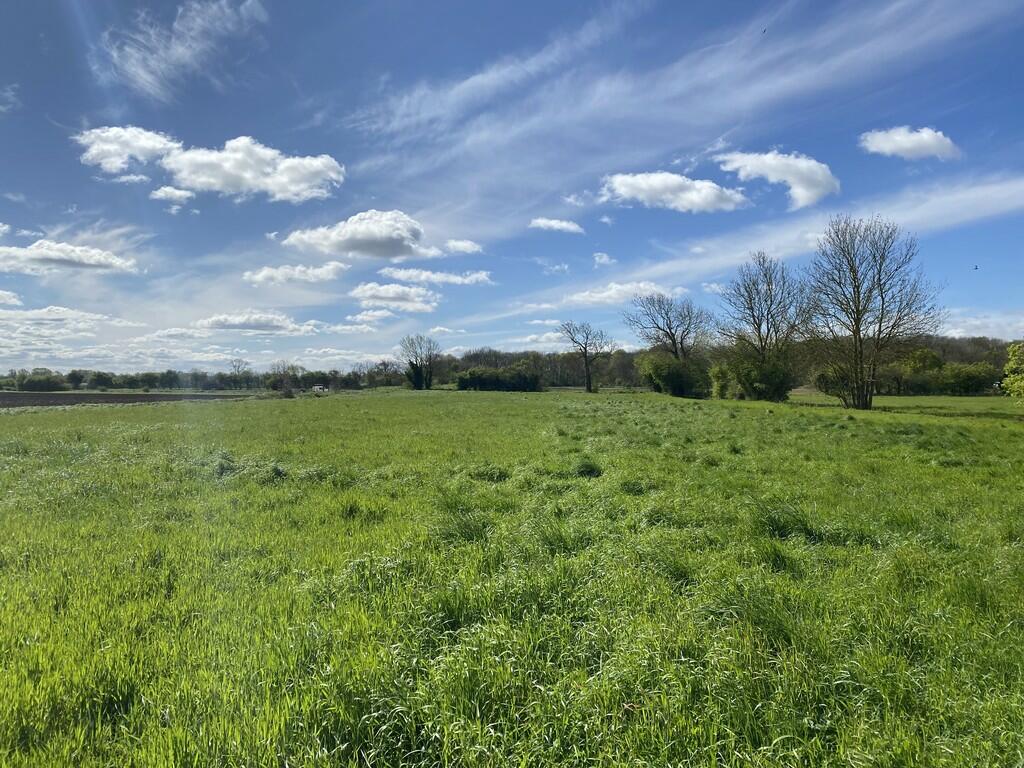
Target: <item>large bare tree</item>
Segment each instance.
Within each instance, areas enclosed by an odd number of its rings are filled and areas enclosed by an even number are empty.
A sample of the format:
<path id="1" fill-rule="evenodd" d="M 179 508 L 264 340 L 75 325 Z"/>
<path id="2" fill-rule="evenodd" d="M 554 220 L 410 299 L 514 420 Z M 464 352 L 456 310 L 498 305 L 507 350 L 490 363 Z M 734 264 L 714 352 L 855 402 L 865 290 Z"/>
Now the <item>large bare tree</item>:
<path id="1" fill-rule="evenodd" d="M 897 356 L 923 336 L 937 331 L 942 315 L 937 303 L 937 290 L 926 281 L 917 264 L 918 247 L 915 239 L 905 234 L 897 224 L 879 218 L 855 219 L 849 216 L 837 216 L 829 221 L 808 271 L 809 320 L 808 333 L 833 390 L 847 408 L 868 409 L 872 407 L 875 382 L 879 367 Z"/>
<path id="2" fill-rule="evenodd" d="M 567 321 L 561 324 L 560 331 L 563 336 L 575 349 L 583 361 L 585 377 L 585 389 L 588 393 L 593 392 L 592 375 L 592 370 L 594 362 L 602 358 L 610 356 L 615 347 L 614 343 L 604 331 L 593 328 L 590 323 Z"/>
<path id="3" fill-rule="evenodd" d="M 399 343 L 402 358 L 407 362 L 407 377 L 415 390 L 431 389 L 435 365 L 441 353 L 441 348 L 435 340 L 422 334 L 404 336 Z"/>
<path id="4" fill-rule="evenodd" d="M 720 337 L 731 343 L 731 367 L 734 375 L 748 398 L 783 400 L 796 382 L 796 345 L 806 323 L 808 305 L 803 281 L 780 260 L 771 258 L 763 250 L 751 254 L 750 261 L 740 267 L 735 278 L 727 285 L 721 296 L 724 311 L 719 326 Z"/>
<path id="5" fill-rule="evenodd" d="M 708 311 L 698 306 L 688 298 L 676 298 L 657 292 L 633 297 L 633 309 L 623 314 L 624 321 L 648 346 L 665 348 L 678 360 L 683 360 L 709 341 L 714 318 Z"/>

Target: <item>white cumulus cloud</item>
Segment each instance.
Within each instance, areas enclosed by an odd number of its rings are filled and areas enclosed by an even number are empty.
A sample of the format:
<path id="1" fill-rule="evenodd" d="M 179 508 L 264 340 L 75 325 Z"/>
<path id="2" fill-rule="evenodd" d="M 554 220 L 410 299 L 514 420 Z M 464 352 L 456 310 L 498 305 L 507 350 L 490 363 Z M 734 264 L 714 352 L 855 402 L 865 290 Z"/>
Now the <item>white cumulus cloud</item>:
<path id="1" fill-rule="evenodd" d="M 11 306 L 21 306 L 22 302 L 17 294 L 13 292 L 4 290 L 0 290 L 0 304 Z"/>
<path id="2" fill-rule="evenodd" d="M 958 337 L 987 336 L 1011 341 L 1024 339 L 1024 310 L 1007 310 L 1003 311 L 987 309 L 952 308 L 945 321 L 943 331 L 949 335 Z"/>
<path id="3" fill-rule="evenodd" d="M 345 180 L 345 168 L 330 155 L 304 156 L 289 156 L 248 136 L 242 136 L 226 141 L 222 149 L 184 148 L 181 142 L 167 135 L 133 126 L 107 126 L 83 131 L 72 138 L 83 147 L 81 163 L 96 166 L 108 174 L 121 174 L 114 180 L 128 182 L 141 181 L 142 174 L 122 174 L 132 163 L 143 164 L 155 161 L 171 174 L 175 187 L 192 192 L 210 192 L 241 199 L 264 193 L 270 200 L 296 203 L 329 197 L 334 189 Z"/>
<path id="4" fill-rule="evenodd" d="M 838 193 L 841 186 L 827 165 L 800 153 L 785 154 L 774 150 L 766 153 L 731 152 L 718 155 L 714 158 L 723 170 L 737 173 L 741 181 L 762 178 L 773 184 L 785 184 L 788 188 L 791 211 L 812 205 L 827 195 Z"/>
<path id="5" fill-rule="evenodd" d="M 247 136 L 241 136 L 226 142 L 222 149 L 193 148 L 173 151 L 163 157 L 160 164 L 170 172 L 178 186 L 197 191 L 209 191 L 232 197 L 244 198 L 260 193 L 266 194 L 270 200 L 296 203 L 330 197 L 332 189 L 344 182 L 345 168 L 329 155 L 307 156 L 288 156 Z"/>
<path id="6" fill-rule="evenodd" d="M 725 188 L 709 180 L 695 180 L 683 175 L 663 171 L 630 174 L 622 173 L 609 175 L 604 178 L 599 200 L 603 202 L 612 201 L 620 203 L 638 202 L 648 208 L 664 208 L 681 212 L 697 213 L 734 210 L 746 204 L 747 200 L 740 190 Z"/>
<path id="7" fill-rule="evenodd" d="M 396 280 L 407 282 L 431 284 L 475 285 L 480 284 L 493 285 L 488 271 L 468 271 L 461 274 L 431 271 L 420 269 L 386 267 L 377 272 L 381 275 Z"/>
<path id="8" fill-rule="evenodd" d="M 465 239 L 448 239 L 445 244 L 445 250 L 450 253 L 462 253 L 464 254 L 479 253 L 483 251 L 483 247 L 474 241 Z"/>
<path id="9" fill-rule="evenodd" d="M 195 193 L 170 186 L 163 186 L 153 191 L 149 194 L 150 199 L 157 200 L 166 201 L 174 203 L 182 203 L 186 202 L 194 197 Z"/>
<path id="10" fill-rule="evenodd" d="M 147 183 L 151 180 L 150 177 L 144 174 L 132 173 L 134 174 L 124 174 L 111 179 L 109 180 L 115 183 L 128 184 L 136 184 Z"/>
<path id="11" fill-rule="evenodd" d="M 596 252 L 593 254 L 594 268 L 598 268 L 604 266 L 608 266 L 617 263 L 617 260 L 612 257 L 608 254 L 603 252 Z"/>
<path id="12" fill-rule="evenodd" d="M 566 344 L 567 342 L 562 333 L 557 331 L 551 331 L 538 334 L 532 334 L 522 337 L 511 339 L 511 341 L 521 343 L 547 345 Z"/>
<path id="13" fill-rule="evenodd" d="M 41 239 L 26 247 L 14 246 L 0 246 L 0 272 L 28 274 L 41 274 L 60 269 L 83 269 L 114 272 L 136 272 L 136 264 L 134 259 L 120 256 L 100 248 Z"/>
<path id="14" fill-rule="evenodd" d="M 147 163 L 181 147 L 181 143 L 165 134 L 147 130 L 134 126 L 105 126 L 84 131 L 72 137 L 75 142 L 86 149 L 80 159 L 83 164 L 97 166 L 108 174 L 118 174 L 126 170 L 132 162 Z"/>
<path id="15" fill-rule="evenodd" d="M 529 228 L 578 234 L 585 234 L 584 229 L 575 221 L 542 217 L 538 217 L 531 220 Z"/>
<path id="16" fill-rule="evenodd" d="M 238 332 L 244 335 L 265 335 L 302 336 L 316 333 L 319 325 L 313 321 L 299 323 L 289 316 L 274 310 L 265 310 L 247 309 L 239 312 L 218 314 L 193 322 L 194 328 L 216 331 L 229 331 Z"/>
<path id="17" fill-rule="evenodd" d="M 440 249 L 423 245 L 423 229 L 419 222 L 399 210 L 381 211 L 372 209 L 354 215 L 333 225 L 294 231 L 283 240 L 283 244 L 305 250 L 340 256 L 361 256 L 396 259 L 415 257 L 431 258 L 441 255 Z"/>
<path id="18" fill-rule="evenodd" d="M 98 325 L 103 324 L 119 327 L 131 327 L 139 324 L 109 316 L 60 306 L 48 306 L 43 308 L 24 310 L 0 310 L 0 331 L 16 339 L 29 340 L 78 338 L 93 336 Z"/>
<path id="19" fill-rule="evenodd" d="M 337 279 L 345 271 L 349 269 L 350 265 L 336 261 L 330 261 L 320 266 L 294 265 L 285 265 L 276 267 L 266 266 L 254 271 L 247 271 L 243 273 L 243 280 L 254 285 L 269 284 L 281 284 L 291 282 L 301 282 L 312 283 L 325 282 Z"/>
<path id="20" fill-rule="evenodd" d="M 361 283 L 350 292 L 349 296 L 358 300 L 362 308 L 382 308 L 410 312 L 433 312 L 441 298 L 438 294 L 420 286 L 412 286 L 396 284 L 380 284 L 375 282 Z"/>
<path id="21" fill-rule="evenodd" d="M 955 159 L 960 155 L 960 151 L 952 141 L 940 131 L 927 127 L 915 129 L 905 125 L 885 130 L 875 130 L 862 133 L 859 139 L 859 146 L 867 152 L 889 156 L 897 156 L 907 160 L 915 160 L 931 157 L 935 157 L 942 160 Z"/>
<path id="22" fill-rule="evenodd" d="M 385 309 L 375 309 L 373 310 L 365 310 L 355 314 L 346 316 L 347 320 L 359 323 L 367 323 L 372 324 L 388 318 L 395 317 L 395 315 L 392 311 Z"/>
<path id="23" fill-rule="evenodd" d="M 429 333 L 434 334 L 443 335 L 462 334 L 466 333 L 466 329 L 454 329 L 443 326 L 435 326 L 429 329 Z"/>

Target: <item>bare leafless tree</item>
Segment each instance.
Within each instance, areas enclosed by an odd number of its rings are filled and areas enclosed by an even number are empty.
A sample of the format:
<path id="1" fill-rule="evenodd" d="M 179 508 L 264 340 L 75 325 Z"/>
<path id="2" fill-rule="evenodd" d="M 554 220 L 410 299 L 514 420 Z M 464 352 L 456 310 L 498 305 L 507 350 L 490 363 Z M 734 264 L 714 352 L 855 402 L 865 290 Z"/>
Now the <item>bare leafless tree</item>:
<path id="1" fill-rule="evenodd" d="M 593 392 L 592 371 L 594 362 L 610 355 L 615 348 L 614 342 L 604 331 L 593 328 L 590 323 L 567 321 L 562 323 L 559 330 L 562 335 L 575 349 L 583 361 L 585 378 L 585 389 L 588 393 Z"/>
<path id="2" fill-rule="evenodd" d="M 249 362 L 241 358 L 234 358 L 229 361 L 230 373 L 235 376 L 240 376 L 250 370 L 250 366 Z"/>
<path id="3" fill-rule="evenodd" d="M 713 325 L 713 318 L 710 312 L 698 306 L 691 299 L 672 297 L 662 293 L 652 293 L 633 297 L 633 310 L 623 314 L 624 321 L 648 346 L 666 348 L 678 361 L 693 355 L 694 351 L 708 343 Z"/>
<path id="4" fill-rule="evenodd" d="M 917 264 L 918 247 L 914 238 L 903 233 L 897 224 L 877 218 L 865 219 L 840 216 L 830 219 L 808 272 L 809 317 L 808 334 L 836 393 L 847 408 L 871 409 L 878 369 L 925 335 L 936 332 L 942 317 L 937 301 L 937 290 L 926 281 Z"/>
<path id="5" fill-rule="evenodd" d="M 441 353 L 441 348 L 435 340 L 422 334 L 417 334 L 403 337 L 399 344 L 402 358 L 407 362 L 407 376 L 414 389 L 431 389 L 433 377 L 434 368 Z"/>
<path id="6" fill-rule="evenodd" d="M 771 258 L 763 250 L 751 254 L 750 261 L 739 268 L 736 276 L 726 287 L 721 297 L 724 310 L 719 326 L 720 335 L 734 346 L 738 354 L 761 365 L 788 355 L 796 343 L 807 319 L 806 291 L 802 280 L 780 260 Z"/>

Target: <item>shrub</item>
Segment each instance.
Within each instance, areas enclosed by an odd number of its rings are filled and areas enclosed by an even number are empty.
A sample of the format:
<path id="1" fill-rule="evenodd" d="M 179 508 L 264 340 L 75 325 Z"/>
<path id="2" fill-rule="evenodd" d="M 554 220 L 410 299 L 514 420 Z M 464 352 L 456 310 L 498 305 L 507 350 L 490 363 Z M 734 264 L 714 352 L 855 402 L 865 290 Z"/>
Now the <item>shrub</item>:
<path id="1" fill-rule="evenodd" d="M 666 352 L 653 351 L 638 355 L 635 364 L 643 379 L 657 392 L 662 392 L 678 397 L 706 398 L 711 390 L 711 382 L 706 364 L 694 359 L 678 360 Z"/>
<path id="2" fill-rule="evenodd" d="M 791 361 L 780 357 L 763 360 L 737 359 L 732 362 L 730 369 L 738 387 L 745 399 L 781 402 L 787 400 L 790 391 L 799 383 L 796 367 Z"/>
<path id="3" fill-rule="evenodd" d="M 979 362 L 970 364 L 958 363 L 948 363 L 942 368 L 941 375 L 943 389 L 950 394 L 957 395 L 975 395 L 991 391 L 999 378 L 999 371 L 989 363 Z"/>
<path id="4" fill-rule="evenodd" d="M 727 365 L 720 363 L 711 366 L 709 373 L 711 384 L 711 397 L 718 399 L 728 399 L 734 395 L 734 382 L 731 371 Z"/>
<path id="5" fill-rule="evenodd" d="M 481 367 L 475 367 L 459 373 L 457 377 L 457 389 L 462 390 L 509 391 L 523 391 L 534 392 L 542 390 L 540 375 L 521 366 L 510 366 L 501 368 Z"/>
<path id="6" fill-rule="evenodd" d="M 813 380 L 814 387 L 824 394 L 840 398 L 845 404 L 848 388 L 848 384 L 845 378 L 839 374 L 831 370 L 822 370 L 814 375 Z"/>
<path id="7" fill-rule="evenodd" d="M 24 391 L 42 392 L 59 391 L 67 389 L 64 379 L 60 374 L 52 373 L 41 373 L 27 376 L 21 383 L 20 389 Z"/>
<path id="8" fill-rule="evenodd" d="M 1024 342 L 1012 344 L 1008 349 L 1008 359 L 1004 371 L 1005 377 L 1002 383 L 1003 390 L 1013 397 L 1024 397 Z"/>

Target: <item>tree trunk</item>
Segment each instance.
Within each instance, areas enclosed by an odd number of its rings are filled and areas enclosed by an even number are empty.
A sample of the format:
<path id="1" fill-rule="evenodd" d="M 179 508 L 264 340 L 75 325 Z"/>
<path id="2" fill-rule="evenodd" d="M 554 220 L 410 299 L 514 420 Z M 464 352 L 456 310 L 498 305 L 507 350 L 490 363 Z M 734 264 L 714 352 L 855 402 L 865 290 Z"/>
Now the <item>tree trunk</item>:
<path id="1" fill-rule="evenodd" d="M 592 393 L 593 389 L 592 387 L 591 366 L 589 361 L 585 361 L 585 391 L 588 393 Z"/>

